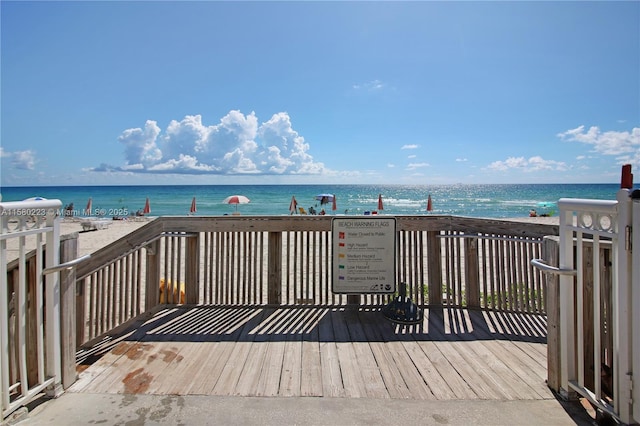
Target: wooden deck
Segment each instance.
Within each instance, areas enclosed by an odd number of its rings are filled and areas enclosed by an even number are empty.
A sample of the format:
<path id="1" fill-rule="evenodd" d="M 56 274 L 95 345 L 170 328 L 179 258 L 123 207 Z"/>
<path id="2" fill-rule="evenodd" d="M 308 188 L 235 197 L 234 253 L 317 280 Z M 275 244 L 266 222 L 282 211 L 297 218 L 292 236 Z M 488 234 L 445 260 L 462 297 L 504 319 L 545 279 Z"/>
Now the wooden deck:
<path id="1" fill-rule="evenodd" d="M 286 396 L 395 398 L 448 400 L 453 399 L 475 399 L 518 400 L 555 398 L 547 387 L 546 320 L 544 316 L 458 309 L 432 309 L 425 311 L 425 322 L 418 326 L 401 326 L 388 322 L 377 309 L 332 307 L 291 308 L 198 306 L 163 309 L 131 331 L 80 353 L 83 363 L 88 365 L 68 392 L 189 395 Z"/>

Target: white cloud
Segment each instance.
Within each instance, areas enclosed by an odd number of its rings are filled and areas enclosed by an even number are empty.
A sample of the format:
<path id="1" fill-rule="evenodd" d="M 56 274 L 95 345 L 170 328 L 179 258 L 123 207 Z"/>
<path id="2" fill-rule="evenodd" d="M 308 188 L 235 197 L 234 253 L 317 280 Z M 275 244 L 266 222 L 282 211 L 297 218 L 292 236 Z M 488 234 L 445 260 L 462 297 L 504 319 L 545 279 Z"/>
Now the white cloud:
<path id="1" fill-rule="evenodd" d="M 6 151 L 0 147 L 0 158 L 8 158 L 10 161 L 13 168 L 23 170 L 34 170 L 35 164 L 36 163 L 35 152 L 31 150 L 19 151 L 12 152 Z"/>
<path id="2" fill-rule="evenodd" d="M 420 146 L 416 144 L 406 144 L 401 147 L 401 150 L 414 149 L 416 149 Z"/>
<path id="3" fill-rule="evenodd" d="M 456 158 L 456 160 L 454 161 L 459 162 L 466 162 L 469 160 L 466 158 Z"/>
<path id="4" fill-rule="evenodd" d="M 503 161 L 496 161 L 487 166 L 488 169 L 500 171 L 505 171 L 511 169 L 518 169 L 524 172 L 533 172 L 543 170 L 549 170 L 564 171 L 568 169 L 567 165 L 565 163 L 552 160 L 546 160 L 539 156 L 534 156 L 527 159 L 520 157 L 510 157 Z"/>
<path id="5" fill-rule="evenodd" d="M 431 165 L 428 163 L 424 163 L 424 162 L 422 163 L 411 163 L 407 165 L 406 169 L 409 170 L 415 170 L 415 169 L 428 167 Z"/>
<path id="6" fill-rule="evenodd" d="M 595 152 L 606 155 L 618 156 L 619 155 L 628 155 L 636 158 L 640 157 L 640 128 L 637 127 L 628 132 L 611 131 L 603 132 L 596 126 L 592 126 L 586 132 L 584 124 L 574 129 L 568 130 L 557 135 L 561 140 L 579 142 L 593 146 Z"/>
<path id="7" fill-rule="evenodd" d="M 144 129 L 139 128 L 129 129 L 125 130 L 118 139 L 125 145 L 125 153 L 127 165 L 131 165 L 140 164 L 146 167 L 152 166 L 162 159 L 162 153 L 157 146 L 157 138 L 161 131 L 156 122 L 148 119 Z"/>
<path id="8" fill-rule="evenodd" d="M 363 83 L 359 83 L 352 85 L 353 89 L 358 90 L 375 91 L 383 89 L 386 85 L 381 81 L 377 79 L 371 81 Z"/>
<path id="9" fill-rule="evenodd" d="M 187 173 L 205 173 L 215 171 L 212 167 L 201 164 L 198 164 L 197 159 L 191 155 L 179 154 L 177 159 L 170 159 L 162 163 L 150 166 L 147 170 L 151 172 L 163 172 L 178 173 L 182 172 Z M 138 167 L 140 166 L 135 166 L 126 170 L 133 171 L 145 170 Z"/>
<path id="10" fill-rule="evenodd" d="M 239 111 L 231 111 L 213 126 L 204 124 L 200 115 L 186 116 L 180 121 L 172 120 L 164 132 L 155 121 L 148 120 L 143 128 L 126 129 L 118 138 L 125 146 L 125 165 L 117 166 L 103 164 L 91 170 L 96 171 L 125 171 L 143 173 L 220 174 L 268 174 L 273 175 L 296 174 L 318 174 L 326 172 L 324 165 L 314 161 L 312 156 L 308 154 L 309 146 L 302 137 L 294 130 L 289 115 L 284 112 L 275 114 L 266 122 L 259 124 L 257 116 L 253 112 L 245 116 Z"/>

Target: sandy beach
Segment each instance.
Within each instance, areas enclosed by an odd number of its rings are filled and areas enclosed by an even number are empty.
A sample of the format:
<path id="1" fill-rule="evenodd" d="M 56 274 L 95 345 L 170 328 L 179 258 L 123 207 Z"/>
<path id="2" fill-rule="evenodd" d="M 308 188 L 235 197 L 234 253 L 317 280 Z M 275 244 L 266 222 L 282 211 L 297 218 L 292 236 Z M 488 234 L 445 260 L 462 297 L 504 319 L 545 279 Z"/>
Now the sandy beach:
<path id="1" fill-rule="evenodd" d="M 80 221 L 76 220 L 63 219 L 61 223 L 60 234 L 65 235 L 74 233 L 78 233 L 78 246 L 79 256 L 81 256 L 92 253 L 123 237 L 148 223 L 152 219 L 132 220 L 113 220 L 107 229 L 84 231 Z"/>

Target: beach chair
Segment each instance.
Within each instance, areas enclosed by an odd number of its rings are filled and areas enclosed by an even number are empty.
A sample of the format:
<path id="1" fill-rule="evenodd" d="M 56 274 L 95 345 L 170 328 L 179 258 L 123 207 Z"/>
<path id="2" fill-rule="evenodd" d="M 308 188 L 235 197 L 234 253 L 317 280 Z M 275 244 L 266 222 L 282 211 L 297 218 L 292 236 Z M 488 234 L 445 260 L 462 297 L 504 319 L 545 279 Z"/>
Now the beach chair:
<path id="1" fill-rule="evenodd" d="M 81 221 L 81 225 L 84 231 L 89 231 L 107 229 L 111 225 L 112 221 L 105 219 L 89 219 Z"/>

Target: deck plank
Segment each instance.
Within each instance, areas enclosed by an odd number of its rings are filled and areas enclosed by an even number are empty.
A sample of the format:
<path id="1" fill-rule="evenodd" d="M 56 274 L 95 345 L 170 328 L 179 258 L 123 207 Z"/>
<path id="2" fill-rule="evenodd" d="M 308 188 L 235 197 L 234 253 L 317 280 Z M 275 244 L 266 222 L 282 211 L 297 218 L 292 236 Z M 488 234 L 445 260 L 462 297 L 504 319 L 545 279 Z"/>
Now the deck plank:
<path id="1" fill-rule="evenodd" d="M 179 369 L 182 364 L 191 356 L 192 350 L 196 347 L 189 342 L 179 341 L 181 342 L 162 342 L 161 346 L 163 347 L 158 357 L 150 362 L 139 375 L 132 377 L 144 377 L 144 373 L 153 379 L 147 385 L 146 393 L 157 394 L 165 394 L 166 391 L 160 390 L 164 387 L 168 386 L 168 383 L 174 376 L 175 371 Z M 131 388 L 129 376 L 128 375 L 123 382 L 122 393 L 130 393 L 127 391 Z"/>
<path id="2" fill-rule="evenodd" d="M 456 369 L 440 350 L 434 342 L 430 341 L 417 341 L 418 346 L 427 357 L 450 389 L 453 394 L 452 399 L 470 399 L 468 400 L 478 399 L 478 395 L 470 388 L 469 384 L 459 373 Z"/>
<path id="3" fill-rule="evenodd" d="M 475 366 L 482 369 L 478 372 L 489 382 L 492 382 L 499 391 L 501 391 L 506 399 L 531 399 L 533 391 L 527 385 L 523 386 L 519 379 L 505 364 L 483 345 L 478 338 L 476 333 L 463 333 L 461 336 L 462 341 L 456 344 L 463 344 L 470 350 L 469 355 L 469 361 Z M 471 314 L 467 311 L 462 311 L 458 310 L 460 320 L 465 330 L 474 330 L 475 325 L 472 317 L 475 313 Z"/>
<path id="4" fill-rule="evenodd" d="M 541 368 L 530 356 L 525 356 L 519 348 L 513 342 L 505 340 L 492 338 L 486 329 L 474 329 L 474 333 L 480 338 L 482 343 L 491 353 L 491 355 L 498 359 L 520 380 L 525 384 L 535 393 L 532 397 L 533 399 L 542 398 L 552 398 L 553 394 L 546 384 L 546 368 Z M 546 350 L 546 345 L 539 343 L 532 344 Z"/>
<path id="5" fill-rule="evenodd" d="M 198 362 L 194 364 L 195 368 L 191 374 L 194 379 L 190 384 L 185 387 L 184 394 L 193 395 L 210 395 L 225 368 L 236 342 L 220 341 L 214 345 L 207 343 L 207 350 L 203 353 L 204 357 L 200 357 Z M 177 394 L 183 394 L 182 392 Z"/>
<path id="6" fill-rule="evenodd" d="M 264 309 L 261 322 L 257 327 L 247 332 L 253 337 L 245 363 L 237 383 L 235 391 L 235 395 L 246 396 L 256 396 L 258 391 L 258 386 L 261 374 L 264 364 L 268 347 L 268 334 L 263 332 L 264 324 L 268 323 L 269 318 L 271 318 L 274 312 L 273 308 Z"/>
<path id="7" fill-rule="evenodd" d="M 480 343 L 487 352 L 486 357 L 493 357 L 501 363 L 502 367 L 499 371 L 504 371 L 504 375 L 514 383 L 514 387 L 518 389 L 518 394 L 521 395 L 521 399 L 529 399 L 552 398 L 553 396 L 546 384 L 544 380 L 536 376 L 532 369 L 530 368 L 519 359 L 511 354 L 510 350 L 511 344 L 506 345 L 500 341 L 481 341 Z"/>
<path id="8" fill-rule="evenodd" d="M 356 309 L 347 309 L 342 317 L 341 325 L 347 329 L 352 342 L 357 364 L 364 382 L 365 391 L 368 397 L 377 398 L 390 398 L 389 394 L 377 363 L 363 329 Z"/>
<path id="9" fill-rule="evenodd" d="M 250 332 L 262 321 L 265 311 L 261 309 L 258 315 L 253 317 L 244 323 L 237 342 L 231 346 L 233 346 L 231 353 L 222 371 L 211 392 L 212 395 L 238 395 L 237 386 L 253 345 L 255 333 Z"/>
<path id="10" fill-rule="evenodd" d="M 268 347 L 267 341 L 256 340 L 251 343 L 247 343 L 247 353 L 245 362 L 236 384 L 234 393 L 232 394 L 239 396 L 256 396 L 257 394 L 259 380 Z"/>
<path id="11" fill-rule="evenodd" d="M 279 391 L 280 383 L 285 347 L 285 343 L 275 331 L 279 320 L 283 318 L 286 313 L 282 310 L 276 310 L 267 318 L 262 326 L 262 332 L 267 338 L 265 343 L 267 347 L 262 369 L 260 373 L 256 387 L 256 396 L 277 396 Z"/>
<path id="12" fill-rule="evenodd" d="M 381 336 L 386 341 L 386 345 L 390 352 L 397 367 L 399 372 L 411 393 L 413 398 L 429 400 L 435 399 L 435 396 L 419 372 L 415 369 L 411 358 L 405 348 L 404 342 L 414 339 L 409 333 L 410 328 L 409 326 L 393 324 L 389 322 L 378 322 L 377 325 Z"/>
<path id="13" fill-rule="evenodd" d="M 302 350 L 301 367 L 302 365 L 300 391 L 301 396 L 323 396 L 323 388 L 321 359 L 318 324 L 320 317 L 320 313 L 313 310 L 313 315 L 309 324 L 310 328 L 304 331 L 302 342 Z"/>
<path id="14" fill-rule="evenodd" d="M 318 324 L 318 335 L 320 343 L 320 360 L 322 368 L 322 376 L 323 396 L 328 397 L 344 397 L 346 393 L 343 382 L 338 353 L 337 344 L 335 340 L 331 318 L 332 309 L 328 309 L 324 316 L 320 320 Z"/>
<path id="15" fill-rule="evenodd" d="M 208 350 L 196 365 L 193 376 L 200 378 L 191 383 L 186 390 L 186 394 L 205 395 L 213 394 L 213 390 L 227 367 L 227 363 L 231 356 L 236 345 L 237 340 L 241 338 L 243 332 L 254 316 L 240 315 L 244 321 L 241 326 L 235 326 L 231 328 L 223 326 L 225 320 L 217 327 L 213 327 L 208 330 L 211 339 L 215 341 L 215 345 L 207 341 Z M 255 315 L 261 315 L 261 312 L 255 312 Z"/>
<path id="16" fill-rule="evenodd" d="M 377 308 L 313 307 L 307 308 L 271 307 L 208 307 L 166 309 L 121 340 L 79 375 L 79 380 L 68 390 L 72 392 L 139 393 L 194 395 L 289 396 L 436 399 L 546 399 L 554 397 L 546 386 L 546 337 L 541 335 L 542 319 L 523 316 L 510 319 L 509 314 L 457 309 L 426 309 L 424 323 L 416 326 L 401 326 L 386 321 Z"/>
<path id="17" fill-rule="evenodd" d="M 367 395 L 365 384 L 356 357 L 356 353 L 344 322 L 345 308 L 330 312 L 335 338 L 337 342 L 338 356 L 346 396 L 355 398 L 364 397 Z"/>
<path id="18" fill-rule="evenodd" d="M 131 394 L 153 392 L 158 384 L 165 376 L 168 366 L 179 357 L 179 346 L 171 342 L 162 341 L 147 346 L 149 350 L 133 360 L 123 369 L 113 369 L 111 376 L 111 380 L 105 380 L 100 383 L 100 387 L 93 388 L 93 392 L 109 392 Z"/>
<path id="19" fill-rule="evenodd" d="M 89 392 L 97 387 L 104 386 L 104 383 L 114 379 L 108 377 L 114 372 L 118 370 L 121 366 L 130 362 L 129 358 L 143 350 L 139 342 L 122 341 L 115 345 L 114 348 L 103 355 L 86 370 L 79 375 L 77 381 L 70 387 L 68 391 L 75 392 Z"/>
<path id="20" fill-rule="evenodd" d="M 393 359 L 393 355 L 384 341 L 380 332 L 375 325 L 376 320 L 372 312 L 366 312 L 359 315 L 362 322 L 365 335 L 369 342 L 372 352 L 377 363 L 388 393 L 391 398 L 399 398 L 404 399 L 413 397 Z"/>
<path id="21" fill-rule="evenodd" d="M 412 361 L 416 369 L 423 379 L 436 399 L 440 399 L 444 400 L 449 399 L 454 399 L 456 395 L 455 394 L 441 374 L 415 341 L 404 341 L 403 344 L 405 350 Z"/>
<path id="22" fill-rule="evenodd" d="M 468 357 L 468 351 L 463 345 L 457 345 L 456 336 L 446 332 L 445 328 L 450 330 L 451 328 L 445 315 L 441 317 L 433 311 L 429 314 L 437 315 L 439 320 L 429 321 L 430 327 L 429 334 L 434 336 L 434 344 L 438 349 L 451 364 L 474 392 L 481 399 L 502 399 L 502 395 L 493 388 L 490 382 L 487 383 L 476 368 L 467 361 Z"/>
<path id="23" fill-rule="evenodd" d="M 281 373 L 280 386 L 278 396 L 300 396 L 302 359 L 302 334 L 297 332 L 291 327 L 286 334 L 283 362 Z"/>

